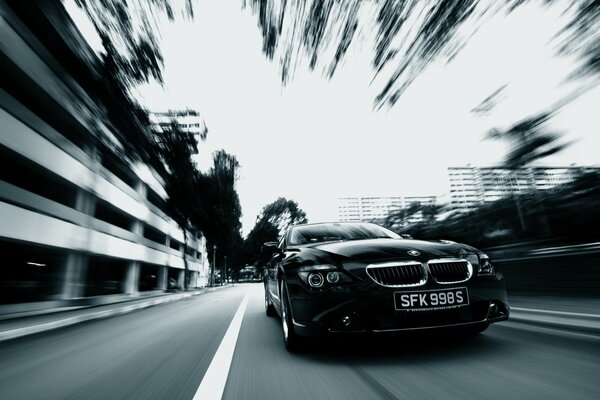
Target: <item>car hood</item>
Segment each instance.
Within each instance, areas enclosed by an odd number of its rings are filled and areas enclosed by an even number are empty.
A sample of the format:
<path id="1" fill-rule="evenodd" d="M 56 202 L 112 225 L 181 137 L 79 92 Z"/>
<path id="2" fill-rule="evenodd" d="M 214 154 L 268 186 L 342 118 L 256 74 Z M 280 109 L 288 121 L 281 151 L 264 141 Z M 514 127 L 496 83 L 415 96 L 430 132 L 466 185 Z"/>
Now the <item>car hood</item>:
<path id="1" fill-rule="evenodd" d="M 311 245 L 310 249 L 319 250 L 326 253 L 336 258 L 340 257 L 359 260 L 411 259 L 420 260 L 441 257 L 462 256 L 475 253 L 475 249 L 457 243 L 444 241 L 428 241 L 384 238 L 380 239 L 354 240 L 339 242 L 334 242 Z M 414 256 L 407 253 L 412 250 L 418 251 L 420 255 Z"/>

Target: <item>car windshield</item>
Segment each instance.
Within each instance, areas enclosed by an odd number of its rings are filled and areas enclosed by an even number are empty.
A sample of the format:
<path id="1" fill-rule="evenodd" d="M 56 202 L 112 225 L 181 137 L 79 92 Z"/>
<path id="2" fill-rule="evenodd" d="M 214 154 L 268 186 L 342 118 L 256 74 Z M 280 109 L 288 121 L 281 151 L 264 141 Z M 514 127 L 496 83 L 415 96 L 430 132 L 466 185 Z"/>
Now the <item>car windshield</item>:
<path id="1" fill-rule="evenodd" d="M 400 236 L 391 231 L 377 225 L 368 223 L 355 224 L 341 223 L 335 223 L 331 224 L 321 224 L 298 226 L 293 228 L 290 234 L 289 243 L 292 245 L 300 245 L 331 241 L 340 241 L 379 238 L 401 238 Z"/>

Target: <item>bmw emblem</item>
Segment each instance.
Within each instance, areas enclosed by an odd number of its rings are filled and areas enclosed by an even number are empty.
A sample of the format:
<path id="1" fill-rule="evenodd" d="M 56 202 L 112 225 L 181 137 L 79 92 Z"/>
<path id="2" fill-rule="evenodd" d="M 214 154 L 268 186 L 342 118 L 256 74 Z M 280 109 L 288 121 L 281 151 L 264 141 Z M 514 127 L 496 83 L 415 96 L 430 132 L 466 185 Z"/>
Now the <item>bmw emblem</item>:
<path id="1" fill-rule="evenodd" d="M 409 254 L 409 255 L 417 257 L 418 256 L 421 254 L 419 251 L 414 250 L 410 250 L 406 252 Z"/>

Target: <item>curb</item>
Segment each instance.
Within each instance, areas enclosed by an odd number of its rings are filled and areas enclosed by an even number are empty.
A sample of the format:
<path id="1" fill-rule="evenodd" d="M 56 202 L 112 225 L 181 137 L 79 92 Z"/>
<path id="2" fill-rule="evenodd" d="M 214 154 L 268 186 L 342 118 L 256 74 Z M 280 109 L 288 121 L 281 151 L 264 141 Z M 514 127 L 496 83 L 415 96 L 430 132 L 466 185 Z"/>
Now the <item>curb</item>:
<path id="1" fill-rule="evenodd" d="M 221 287 L 204 289 L 192 292 L 174 294 L 138 303 L 112 309 L 94 312 L 35 325 L 18 328 L 0 332 L 0 342 L 18 338 L 78 324 L 83 322 L 120 315 L 157 305 L 168 303 L 214 291 L 231 286 L 223 286 Z"/>
<path id="2" fill-rule="evenodd" d="M 557 329 L 596 334 L 600 334 L 600 315 L 580 313 L 525 308 L 515 307 L 511 307 L 510 321 L 526 324 L 536 325 L 549 327 Z"/>

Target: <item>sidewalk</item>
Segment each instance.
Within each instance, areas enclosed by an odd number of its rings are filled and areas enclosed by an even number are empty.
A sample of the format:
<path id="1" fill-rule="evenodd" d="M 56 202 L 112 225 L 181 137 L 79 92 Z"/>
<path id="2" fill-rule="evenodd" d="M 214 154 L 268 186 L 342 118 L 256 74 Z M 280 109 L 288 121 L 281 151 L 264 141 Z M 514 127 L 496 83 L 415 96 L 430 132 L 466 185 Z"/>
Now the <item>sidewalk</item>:
<path id="1" fill-rule="evenodd" d="M 176 301 L 186 298 L 229 287 L 232 286 L 228 285 L 211 288 L 205 288 L 188 292 L 170 293 L 164 293 L 148 297 L 138 298 L 127 301 L 121 301 L 114 303 L 97 306 L 82 307 L 56 312 L 41 312 L 36 315 L 30 315 L 22 317 L 0 320 L 0 341 L 8 340 L 72 325 L 87 321 L 119 315 L 160 304 Z"/>

